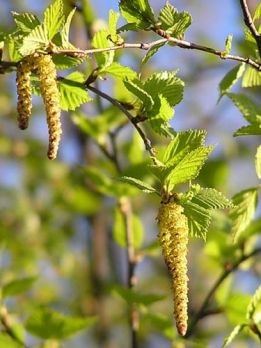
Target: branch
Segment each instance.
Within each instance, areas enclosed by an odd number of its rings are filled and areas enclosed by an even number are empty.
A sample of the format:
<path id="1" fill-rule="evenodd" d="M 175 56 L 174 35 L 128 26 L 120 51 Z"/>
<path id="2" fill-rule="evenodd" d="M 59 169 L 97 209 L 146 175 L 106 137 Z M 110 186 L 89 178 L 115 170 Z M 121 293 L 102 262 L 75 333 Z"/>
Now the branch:
<path id="1" fill-rule="evenodd" d="M 83 57 L 87 56 L 91 54 L 112 51 L 124 49 L 136 49 L 147 50 L 151 49 L 156 46 L 166 43 L 170 42 L 181 48 L 186 49 L 192 49 L 205 52 L 211 54 L 215 55 L 222 59 L 226 60 L 227 59 L 246 63 L 254 68 L 259 71 L 261 71 L 261 63 L 254 60 L 248 57 L 244 57 L 236 55 L 226 54 L 222 51 L 206 46 L 201 45 L 191 42 L 183 40 L 178 39 L 173 37 L 166 36 L 164 31 L 155 29 L 155 32 L 161 36 L 162 36 L 162 39 L 157 40 L 147 43 L 125 43 L 105 48 L 92 49 L 82 50 L 67 50 L 59 49 L 51 51 L 54 54 L 65 54 L 71 56 Z"/>
<path id="2" fill-rule="evenodd" d="M 137 122 L 130 112 L 117 100 L 111 97 L 105 93 L 92 86 L 88 85 L 87 84 L 86 88 L 99 95 L 103 98 L 107 100 L 112 104 L 122 111 L 127 117 L 130 122 L 131 122 L 139 134 L 143 141 L 146 149 L 149 153 L 153 162 L 156 164 L 156 161 L 153 149 L 150 141 L 137 123 Z"/>
<path id="3" fill-rule="evenodd" d="M 190 324 L 187 332 L 186 337 L 190 337 L 193 333 L 195 328 L 198 323 L 205 315 L 205 313 L 209 305 L 210 301 L 217 290 L 228 276 L 234 271 L 238 269 L 238 268 L 241 264 L 242 263 L 248 259 L 253 257 L 259 253 L 261 253 L 261 248 L 257 248 L 248 254 L 242 255 L 238 260 L 231 264 L 227 266 L 218 278 L 209 291 L 206 297 L 194 318 L 193 319 Z"/>
<path id="4" fill-rule="evenodd" d="M 259 56 L 261 57 L 261 37 L 257 29 L 256 28 L 250 13 L 247 2 L 246 0 L 240 0 L 240 3 L 242 10 L 244 18 L 244 21 L 246 25 L 249 29 L 257 44 L 259 52 Z"/>

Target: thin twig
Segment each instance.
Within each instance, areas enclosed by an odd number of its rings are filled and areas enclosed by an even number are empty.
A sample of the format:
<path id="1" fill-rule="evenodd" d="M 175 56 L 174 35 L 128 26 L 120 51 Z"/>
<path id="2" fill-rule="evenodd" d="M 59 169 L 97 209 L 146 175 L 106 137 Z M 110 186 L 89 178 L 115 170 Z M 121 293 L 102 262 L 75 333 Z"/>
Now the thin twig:
<path id="1" fill-rule="evenodd" d="M 252 18 L 251 14 L 249 10 L 248 5 L 246 0 L 240 0 L 240 3 L 242 10 L 244 18 L 244 21 L 246 25 L 249 29 L 257 44 L 259 52 L 259 56 L 261 57 L 261 36 L 256 28 Z"/>
<path id="2" fill-rule="evenodd" d="M 148 43 L 124 43 L 120 45 L 115 45 L 110 47 L 104 48 L 93 49 L 81 50 L 72 50 L 56 49 L 51 53 L 58 54 L 64 54 L 72 56 L 84 57 L 95 53 L 106 52 L 124 49 L 137 49 L 148 50 L 165 43 L 172 43 L 181 48 L 186 49 L 190 49 L 197 50 L 212 54 L 217 56 L 222 59 L 232 60 L 246 63 L 261 72 L 261 63 L 254 60 L 248 57 L 244 57 L 236 55 L 227 54 L 223 51 L 219 50 L 206 46 L 201 45 L 191 42 L 183 40 L 168 36 Z M 165 36 L 162 31 L 158 30 L 154 31 L 160 35 Z"/>
<path id="3" fill-rule="evenodd" d="M 131 289 L 136 285 L 137 279 L 135 275 L 135 271 L 137 264 L 137 258 L 135 254 L 133 235 L 132 212 L 131 206 L 130 202 L 128 198 L 122 198 L 119 203 L 119 207 L 124 220 L 125 229 L 126 233 L 127 253 L 128 267 L 128 276 L 127 280 L 128 288 Z M 139 313 L 135 303 L 131 305 L 130 312 L 131 337 L 131 348 L 138 348 L 138 339 L 137 334 L 139 327 Z"/>
<path id="4" fill-rule="evenodd" d="M 248 259 L 253 257 L 259 253 L 261 253 L 261 248 L 257 248 L 248 254 L 242 255 L 238 260 L 231 264 L 227 266 L 224 270 L 220 275 L 209 291 L 206 297 L 201 306 L 189 325 L 186 337 L 188 337 L 192 335 L 196 326 L 201 319 L 205 316 L 205 312 L 207 309 L 210 302 L 210 301 L 217 290 L 227 277 L 240 266 L 240 264 L 247 260 Z"/>
<path id="5" fill-rule="evenodd" d="M 90 85 L 87 85 L 86 88 L 99 95 L 103 98 L 107 100 L 112 104 L 118 108 L 126 115 L 128 119 L 133 125 L 139 134 L 143 141 L 145 146 L 145 148 L 149 153 L 153 161 L 156 161 L 152 146 L 150 141 L 145 134 L 141 128 L 137 123 L 131 113 L 117 100 L 111 97 L 107 94 Z"/>

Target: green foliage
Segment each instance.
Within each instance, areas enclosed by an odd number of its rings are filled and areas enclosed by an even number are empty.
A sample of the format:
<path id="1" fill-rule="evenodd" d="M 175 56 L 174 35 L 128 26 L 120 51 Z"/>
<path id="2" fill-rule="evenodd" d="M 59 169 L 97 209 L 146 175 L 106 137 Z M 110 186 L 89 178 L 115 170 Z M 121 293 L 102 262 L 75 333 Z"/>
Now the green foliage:
<path id="1" fill-rule="evenodd" d="M 0 334 L 0 346 L 7 348 L 21 348 L 22 346 L 23 345 L 15 341 L 11 338 L 9 338 L 11 337 L 7 335 L 9 334 L 1 333 Z"/>
<path id="2" fill-rule="evenodd" d="M 34 311 L 27 320 L 25 326 L 28 331 L 33 335 L 42 338 L 46 339 L 53 338 L 60 339 L 64 339 L 76 334 L 80 331 L 84 330 L 88 328 L 96 322 L 96 318 L 92 317 L 88 318 L 73 317 L 65 316 L 59 313 L 47 308 L 40 308 L 34 310 Z"/>
<path id="3" fill-rule="evenodd" d="M 164 296 L 155 294 L 150 294 L 148 293 L 144 294 L 140 292 L 133 291 L 133 290 L 118 286 L 117 286 L 113 288 L 113 291 L 129 304 L 137 304 L 147 306 L 151 305 L 156 302 L 164 300 Z"/>
<path id="4" fill-rule="evenodd" d="M 246 68 L 245 65 L 245 63 L 241 63 L 243 64 L 240 64 L 235 67 L 228 72 L 221 81 L 219 85 L 219 89 L 220 93 L 219 100 L 221 99 L 223 95 L 227 93 L 230 89 L 242 76 Z"/>
<path id="5" fill-rule="evenodd" d="M 128 0 L 121 0 L 119 3 L 119 7 L 121 14 L 130 25 L 131 23 L 131 28 L 136 30 L 139 29 L 146 29 L 148 28 L 155 23 L 155 20 L 153 11 L 150 5 L 149 4 L 148 0 L 135 0 L 130 3 Z"/>
<path id="6" fill-rule="evenodd" d="M 43 23 L 45 28 L 47 28 L 47 32 L 48 40 L 51 40 L 55 36 L 57 32 L 59 32 L 61 28 L 64 24 L 63 5 L 63 1 L 61 0 L 56 0 L 48 6 L 44 13 L 44 19 Z"/>
<path id="7" fill-rule="evenodd" d="M 234 236 L 234 240 L 236 243 L 241 234 L 250 223 L 254 216 L 256 210 L 257 202 L 257 188 L 251 188 L 242 191 L 236 194 L 232 199 L 234 206 L 230 212 L 230 217 L 232 221 L 232 232 Z"/>
<path id="8" fill-rule="evenodd" d="M 4 298 L 12 296 L 15 296 L 24 292 L 31 289 L 31 288 L 33 284 L 36 280 L 36 277 L 27 277 L 29 278 L 17 279 L 15 280 L 6 284 L 2 287 L 2 297 Z"/>
<path id="9" fill-rule="evenodd" d="M 169 34 L 170 36 L 178 38 L 183 38 L 185 32 L 188 27 L 190 26 L 191 22 L 191 18 L 190 14 L 186 12 L 183 12 L 179 13 L 168 1 L 162 9 L 161 10 L 158 19 L 161 28 Z"/>

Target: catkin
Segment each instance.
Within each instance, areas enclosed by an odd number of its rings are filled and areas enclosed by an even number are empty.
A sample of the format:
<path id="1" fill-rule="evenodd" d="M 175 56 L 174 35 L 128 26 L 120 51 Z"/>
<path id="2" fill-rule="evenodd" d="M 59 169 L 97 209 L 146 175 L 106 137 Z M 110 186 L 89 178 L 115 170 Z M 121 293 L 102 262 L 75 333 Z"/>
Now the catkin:
<path id="1" fill-rule="evenodd" d="M 62 131 L 61 127 L 60 116 L 61 112 L 59 104 L 59 93 L 56 80 L 56 69 L 54 64 L 50 55 L 42 55 L 35 58 L 36 75 L 38 75 L 40 82 L 40 87 L 42 96 L 46 111 L 49 136 L 48 158 L 52 160 L 56 158 Z"/>
<path id="2" fill-rule="evenodd" d="M 185 336 L 187 329 L 187 323 L 188 317 L 187 313 L 188 293 L 187 259 L 188 229 L 188 224 L 186 216 L 183 213 L 183 207 L 175 202 L 170 202 L 168 203 L 162 203 L 160 207 L 157 219 L 158 219 L 159 231 L 159 238 L 165 262 L 172 277 L 173 294 L 174 304 L 174 313 L 177 329 L 180 335 Z"/>
<path id="3" fill-rule="evenodd" d="M 17 117 L 18 125 L 20 129 L 25 129 L 28 127 L 29 119 L 31 115 L 32 108 L 31 85 L 30 78 L 33 65 L 33 57 L 29 56 L 23 59 L 19 64 L 17 68 L 16 80 L 18 100 L 17 103 L 17 110 L 18 114 Z"/>

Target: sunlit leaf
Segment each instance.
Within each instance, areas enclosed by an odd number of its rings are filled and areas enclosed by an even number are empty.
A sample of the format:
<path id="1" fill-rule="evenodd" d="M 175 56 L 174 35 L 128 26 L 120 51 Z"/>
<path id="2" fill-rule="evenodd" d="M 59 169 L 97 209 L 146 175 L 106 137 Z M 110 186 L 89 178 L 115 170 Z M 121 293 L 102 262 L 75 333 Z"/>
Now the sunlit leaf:
<path id="1" fill-rule="evenodd" d="M 234 327 L 234 328 L 230 334 L 224 341 L 223 346 L 222 344 L 222 348 L 228 347 L 232 342 L 243 330 L 247 325 L 248 324 L 241 324 Z"/>
<path id="2" fill-rule="evenodd" d="M 235 67 L 226 74 L 219 84 L 219 90 L 220 92 L 219 101 L 223 95 L 228 92 L 233 85 L 241 78 L 245 70 L 245 63 L 241 63 L 243 64 L 240 64 Z"/>
<path id="3" fill-rule="evenodd" d="M 63 4 L 63 0 L 54 0 L 46 9 L 44 13 L 44 20 L 43 24 L 46 29 L 48 37 L 50 41 L 56 34 L 60 30 L 64 23 Z"/>
<path id="4" fill-rule="evenodd" d="M 256 155 L 255 158 L 255 163 L 256 173 L 258 178 L 261 179 L 261 144 L 257 149 Z"/>
<path id="5" fill-rule="evenodd" d="M 6 284 L 2 287 L 2 294 L 3 298 L 9 297 L 11 296 L 15 296 L 19 294 L 23 293 L 31 289 L 33 285 L 37 278 L 35 277 L 29 277 L 27 278 L 17 279 Z"/>

